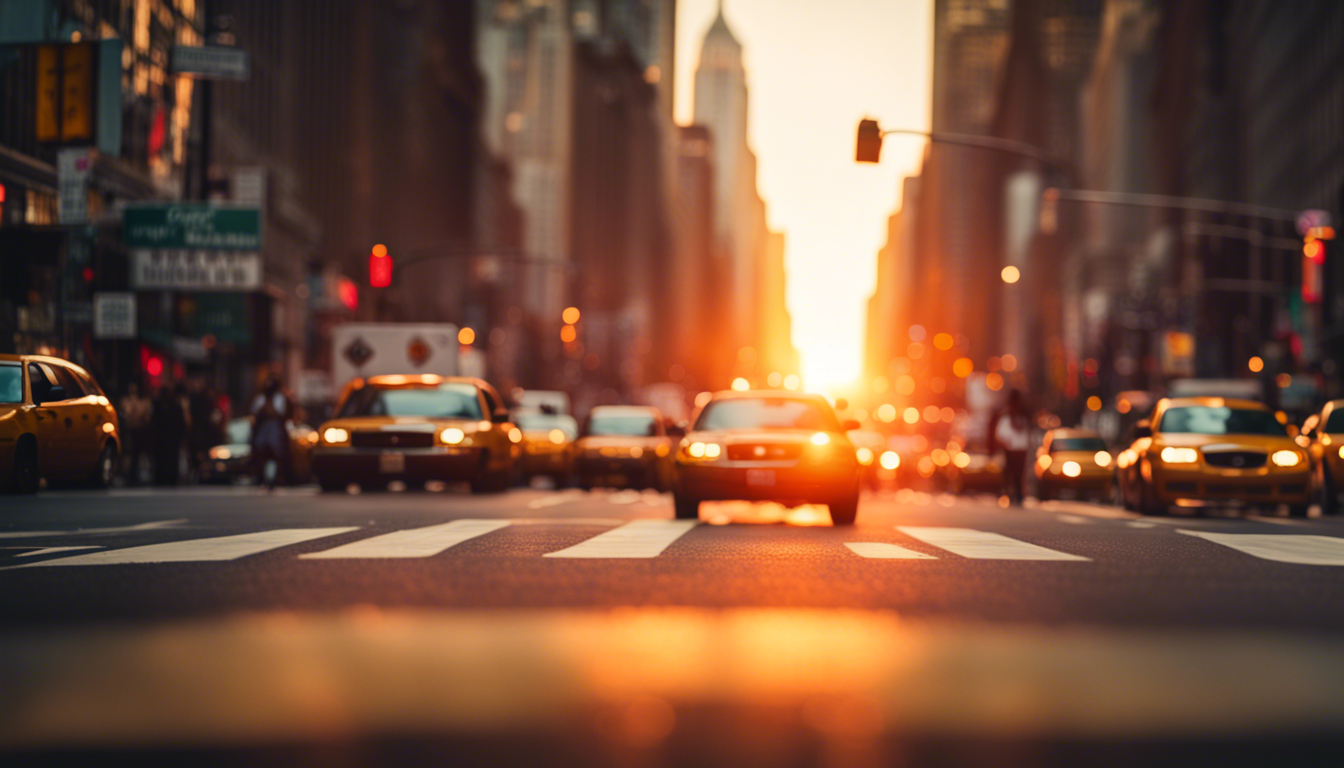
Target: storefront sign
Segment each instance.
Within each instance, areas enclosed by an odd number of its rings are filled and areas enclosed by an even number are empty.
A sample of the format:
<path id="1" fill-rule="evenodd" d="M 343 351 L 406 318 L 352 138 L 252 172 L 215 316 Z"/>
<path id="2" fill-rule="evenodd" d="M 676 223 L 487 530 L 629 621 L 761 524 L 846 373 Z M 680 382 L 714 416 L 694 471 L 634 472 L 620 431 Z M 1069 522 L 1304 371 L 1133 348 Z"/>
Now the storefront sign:
<path id="1" fill-rule="evenodd" d="M 209 249 L 229 251 L 260 251 L 262 246 L 262 227 L 260 210 L 256 208 L 231 207 L 198 203 L 157 203 L 129 206 L 125 209 L 123 223 L 123 240 L 131 249 Z"/>
<path id="2" fill-rule="evenodd" d="M 105 339 L 119 339 L 134 338 L 136 334 L 136 296 L 132 293 L 119 293 L 101 292 L 95 294 L 93 300 L 93 324 L 95 337 Z"/>
<path id="3" fill-rule="evenodd" d="M 259 289 L 262 284 L 262 266 L 260 254 L 218 251 L 165 250 L 156 251 L 137 250 L 132 252 L 132 286 L 140 290 L 168 289 L 173 290 L 239 290 L 246 291 Z"/>
<path id="4" fill-rule="evenodd" d="M 58 202 L 58 223 L 65 225 L 79 225 L 88 223 L 88 183 L 92 168 L 92 153 L 88 147 L 59 149 L 57 154 Z"/>
<path id="5" fill-rule="evenodd" d="M 199 47 L 175 46 L 171 54 L 171 68 L 175 73 L 209 79 L 248 80 L 250 75 L 249 57 L 246 50 L 227 46 L 209 46 Z"/>

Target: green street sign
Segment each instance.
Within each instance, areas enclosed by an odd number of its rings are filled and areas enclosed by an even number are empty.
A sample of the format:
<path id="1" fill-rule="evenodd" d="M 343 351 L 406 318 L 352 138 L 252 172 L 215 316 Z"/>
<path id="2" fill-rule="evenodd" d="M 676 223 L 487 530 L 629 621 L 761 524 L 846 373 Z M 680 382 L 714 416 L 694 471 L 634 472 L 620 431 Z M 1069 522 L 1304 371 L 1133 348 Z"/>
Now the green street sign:
<path id="1" fill-rule="evenodd" d="M 182 249 L 248 251 L 260 251 L 262 246 L 261 219 L 259 208 L 232 207 L 190 202 L 184 203 L 159 203 L 129 206 L 124 211 L 122 240 L 130 249 Z"/>

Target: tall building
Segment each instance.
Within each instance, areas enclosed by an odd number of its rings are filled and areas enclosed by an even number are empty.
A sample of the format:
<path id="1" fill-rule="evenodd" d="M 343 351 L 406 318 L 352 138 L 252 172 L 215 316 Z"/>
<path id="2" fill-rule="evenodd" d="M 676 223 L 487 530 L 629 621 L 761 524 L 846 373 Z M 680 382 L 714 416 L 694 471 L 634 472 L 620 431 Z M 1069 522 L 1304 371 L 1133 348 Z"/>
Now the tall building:
<path id="1" fill-rule="evenodd" d="M 789 322 L 778 288 L 783 279 L 782 239 L 772 242 L 774 235 L 768 229 L 765 204 L 757 190 L 756 158 L 748 143 L 748 94 L 741 45 L 726 22 L 721 1 L 715 18 L 704 37 L 695 76 L 694 109 L 695 122 L 708 128 L 712 139 L 715 176 L 715 224 L 716 246 L 727 257 L 730 269 L 731 299 L 724 305 L 719 334 L 738 346 L 737 373 L 748 376 L 763 376 L 773 370 L 795 370 L 798 361 L 788 336 Z M 769 284 L 763 290 L 761 280 Z"/>

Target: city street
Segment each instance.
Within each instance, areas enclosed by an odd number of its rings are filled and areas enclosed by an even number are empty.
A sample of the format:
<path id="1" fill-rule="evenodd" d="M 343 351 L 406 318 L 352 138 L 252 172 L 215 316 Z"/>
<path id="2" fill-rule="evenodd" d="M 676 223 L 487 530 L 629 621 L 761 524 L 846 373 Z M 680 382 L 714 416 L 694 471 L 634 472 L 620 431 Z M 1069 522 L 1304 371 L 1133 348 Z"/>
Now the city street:
<path id="1" fill-rule="evenodd" d="M 986 744 L 1052 746 L 1031 761 L 1068 760 L 1074 747 L 1123 742 L 1114 759 L 1133 759 L 1157 742 L 1195 743 L 1234 750 L 1269 744 L 1312 750 L 1344 726 L 1338 692 L 1344 689 L 1344 520 L 1230 516 L 1141 518 L 1115 508 L 1064 500 L 1003 510 L 994 499 L 902 492 L 866 496 L 853 528 L 832 528 L 821 508 L 704 504 L 699 524 L 672 520 L 670 497 L 650 492 L 517 490 L 494 497 L 442 492 L 319 495 L 308 487 L 268 494 L 244 487 L 46 492 L 33 499 L 4 498 L 0 542 L 5 694 L 0 743 L 9 748 L 203 748 L 210 745 L 301 747 L 334 739 L 426 737 L 522 758 L 552 749 L 619 764 L 635 751 L 775 763 L 835 748 L 863 765 L 899 754 L 942 755 L 968 762 Z M 780 738 L 731 743 L 719 717 L 738 727 L 764 717 Z M 515 734 L 531 739 L 498 751 Z"/>

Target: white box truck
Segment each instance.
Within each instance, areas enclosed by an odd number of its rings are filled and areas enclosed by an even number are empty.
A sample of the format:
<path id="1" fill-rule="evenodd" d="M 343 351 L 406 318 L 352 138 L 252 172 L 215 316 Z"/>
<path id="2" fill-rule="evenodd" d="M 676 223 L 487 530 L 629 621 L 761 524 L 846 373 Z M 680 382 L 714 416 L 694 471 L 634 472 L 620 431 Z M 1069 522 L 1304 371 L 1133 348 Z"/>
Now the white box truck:
<path id="1" fill-rule="evenodd" d="M 456 376 L 459 371 L 458 327 L 450 324 L 378 323 L 349 323 L 334 327 L 332 334 L 333 354 L 332 384 L 335 392 L 340 392 L 353 378 L 380 375 L 437 374 L 443 376 Z"/>

